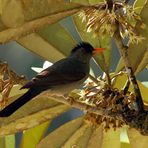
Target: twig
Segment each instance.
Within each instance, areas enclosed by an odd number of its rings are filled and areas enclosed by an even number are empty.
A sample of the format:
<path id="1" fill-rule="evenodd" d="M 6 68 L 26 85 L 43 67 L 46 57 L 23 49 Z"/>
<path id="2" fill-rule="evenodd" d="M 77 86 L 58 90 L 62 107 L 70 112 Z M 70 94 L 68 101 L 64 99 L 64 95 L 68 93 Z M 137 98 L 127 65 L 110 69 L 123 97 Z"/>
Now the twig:
<path id="1" fill-rule="evenodd" d="M 113 7 L 113 0 L 105 0 L 107 1 L 108 9 L 111 11 Z"/>
<path id="2" fill-rule="evenodd" d="M 108 85 L 111 86 L 111 79 L 109 73 L 107 72 L 106 74 Z"/>
<path id="3" fill-rule="evenodd" d="M 147 122 L 148 116 L 148 112 L 146 111 L 139 113 L 135 111 L 129 109 L 131 108 L 126 108 L 126 111 L 124 112 L 117 111 L 115 112 L 107 108 L 104 108 L 100 106 L 96 106 L 90 105 L 85 102 L 78 102 L 80 101 L 75 98 L 71 97 L 63 97 L 54 95 L 53 97 L 50 96 L 50 92 L 40 94 L 43 96 L 49 97 L 51 99 L 55 100 L 55 101 L 63 103 L 79 109 L 84 110 L 90 113 L 92 113 L 103 116 L 104 117 L 117 119 L 121 121 L 126 122 L 129 126 L 134 128 L 138 130 L 141 134 L 146 135 L 148 135 L 148 131 L 147 130 L 148 126 Z"/>
<path id="4" fill-rule="evenodd" d="M 54 95 L 53 97 L 50 97 L 50 91 L 49 93 L 47 92 L 44 93 L 44 91 L 41 95 L 48 97 L 49 95 L 49 98 L 61 103 L 63 103 L 71 106 L 72 107 L 79 108 L 79 109 L 87 111 L 93 113 L 104 116 L 105 117 L 115 118 L 120 120 L 124 120 L 122 119 L 122 115 L 121 114 L 116 112 L 117 113 L 113 113 L 112 111 L 105 109 L 101 107 L 93 106 L 89 105 L 84 102 L 85 103 L 79 102 L 78 101 L 71 97 L 67 97 Z"/>
<path id="5" fill-rule="evenodd" d="M 95 83 L 98 84 L 98 80 L 96 78 L 89 74 L 89 78 Z"/>
<path id="6" fill-rule="evenodd" d="M 136 94 L 136 101 L 139 112 L 143 111 L 144 109 L 144 105 L 142 99 L 141 93 L 136 79 L 134 75 L 134 73 L 132 69 L 131 64 L 128 58 L 128 47 L 125 46 L 122 41 L 121 37 L 119 33 L 119 30 L 117 30 L 114 35 L 114 40 L 115 38 L 117 45 L 118 43 L 119 48 L 119 52 L 120 52 L 122 58 L 123 58 L 125 65 L 126 70 L 128 74 L 129 78 L 133 85 L 135 94 Z"/>
<path id="7" fill-rule="evenodd" d="M 128 79 L 124 87 L 124 94 L 125 96 L 128 91 L 130 84 L 130 80 Z"/>

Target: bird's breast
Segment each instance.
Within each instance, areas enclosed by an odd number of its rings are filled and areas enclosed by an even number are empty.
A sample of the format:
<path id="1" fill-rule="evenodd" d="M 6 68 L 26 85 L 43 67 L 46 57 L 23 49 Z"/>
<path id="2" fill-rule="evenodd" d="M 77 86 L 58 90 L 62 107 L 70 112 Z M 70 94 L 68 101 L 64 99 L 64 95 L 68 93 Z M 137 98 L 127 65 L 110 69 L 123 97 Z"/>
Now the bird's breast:
<path id="1" fill-rule="evenodd" d="M 49 96 L 56 96 L 54 95 L 60 96 L 64 96 L 69 94 L 72 90 L 80 88 L 80 87 L 87 78 L 89 76 L 86 76 L 86 77 L 79 81 L 74 82 L 69 84 L 64 84 L 56 86 L 54 86 L 50 89 L 44 92 L 48 93 Z"/>

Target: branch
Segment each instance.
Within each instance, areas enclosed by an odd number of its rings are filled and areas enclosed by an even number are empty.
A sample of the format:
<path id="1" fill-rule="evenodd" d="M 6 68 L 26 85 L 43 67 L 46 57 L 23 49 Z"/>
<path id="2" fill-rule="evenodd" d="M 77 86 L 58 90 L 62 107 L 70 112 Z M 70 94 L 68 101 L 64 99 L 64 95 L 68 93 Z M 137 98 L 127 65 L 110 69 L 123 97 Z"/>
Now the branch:
<path id="1" fill-rule="evenodd" d="M 115 110 L 111 109 L 111 108 L 113 104 L 109 104 L 109 106 L 105 105 L 105 107 L 98 105 L 98 106 L 90 104 L 85 101 L 81 101 L 78 97 L 77 99 L 78 96 L 70 97 L 63 97 L 54 95 L 53 97 L 50 96 L 50 92 L 45 92 L 41 94 L 44 98 L 45 96 L 55 101 L 69 105 L 72 107 L 74 107 L 85 111 L 89 113 L 93 113 L 90 115 L 94 116 L 97 115 L 101 115 L 102 117 L 106 117 L 110 119 L 111 118 L 116 120 L 122 121 L 127 124 L 131 127 L 137 129 L 140 133 L 144 135 L 148 135 L 148 129 L 148 111 L 144 111 L 140 113 L 127 106 L 128 105 L 124 106 L 121 110 Z M 123 107 L 123 103 L 121 100 L 120 104 L 118 101 L 122 99 L 120 97 L 119 100 L 115 100 L 118 102 L 115 107 L 122 105 Z M 96 99 L 98 99 L 98 100 L 103 98 L 101 97 Z M 112 98 L 111 103 L 113 100 Z M 107 98 L 106 98 L 107 100 L 109 99 Z M 76 93 L 75 95 L 77 95 Z"/>
<path id="2" fill-rule="evenodd" d="M 125 96 L 128 91 L 130 84 L 130 83 L 129 79 L 128 79 L 124 87 L 124 94 Z"/>
<path id="3" fill-rule="evenodd" d="M 75 99 L 71 97 L 67 97 L 54 95 L 52 98 L 50 95 L 50 91 L 49 93 L 47 92 L 43 92 L 41 95 L 48 97 L 53 100 L 55 101 L 69 105 L 72 107 L 73 107 L 83 110 L 96 114 L 101 115 L 106 117 L 110 117 L 120 119 L 118 120 L 123 120 L 121 116 L 121 114 L 115 113 L 112 112 L 112 111 L 105 109 L 101 107 L 93 106 L 90 105 L 85 103 L 79 102 Z"/>
<path id="4" fill-rule="evenodd" d="M 118 44 L 120 55 L 121 53 L 121 57 L 122 57 L 125 64 L 125 67 L 131 82 L 133 85 L 134 91 L 136 95 L 136 101 L 139 113 L 140 112 L 144 110 L 144 109 L 143 105 L 144 106 L 142 99 L 141 93 L 136 79 L 134 75 L 134 73 L 132 69 L 131 64 L 128 58 L 128 47 L 125 46 L 122 41 L 121 37 L 119 33 L 119 30 L 117 30 L 114 35 L 114 39 L 115 39 L 117 44 Z"/>

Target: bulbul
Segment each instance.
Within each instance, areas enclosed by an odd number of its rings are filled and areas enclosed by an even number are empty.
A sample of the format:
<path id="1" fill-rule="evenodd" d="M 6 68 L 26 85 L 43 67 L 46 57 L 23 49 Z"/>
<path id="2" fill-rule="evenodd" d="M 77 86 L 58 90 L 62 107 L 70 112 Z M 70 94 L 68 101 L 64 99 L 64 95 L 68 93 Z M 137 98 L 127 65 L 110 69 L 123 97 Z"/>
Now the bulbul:
<path id="1" fill-rule="evenodd" d="M 101 52 L 105 49 L 101 48 L 95 48 L 90 44 L 86 42 L 81 42 L 73 48 L 70 54 L 67 58 L 62 59 L 58 61 L 51 66 L 44 70 L 33 78 L 31 78 L 33 79 L 21 88 L 22 89 L 29 89 L 26 93 L 0 111 L 0 117 L 5 117 L 9 116 L 26 103 L 30 100 L 44 91 L 49 91 L 49 94 L 54 95 L 54 94 L 59 95 L 63 95 L 68 93 L 72 90 L 79 87 L 88 77 L 90 68 L 90 60 L 93 54 L 97 52 Z"/>

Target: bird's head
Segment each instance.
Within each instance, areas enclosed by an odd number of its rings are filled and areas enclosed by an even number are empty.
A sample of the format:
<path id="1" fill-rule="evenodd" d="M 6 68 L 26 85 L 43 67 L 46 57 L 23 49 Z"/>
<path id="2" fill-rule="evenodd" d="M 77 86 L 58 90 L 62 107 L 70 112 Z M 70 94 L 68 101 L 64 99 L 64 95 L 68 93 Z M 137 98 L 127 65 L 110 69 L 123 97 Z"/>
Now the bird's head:
<path id="1" fill-rule="evenodd" d="M 82 59 L 90 60 L 90 58 L 91 58 L 93 54 L 98 53 L 100 53 L 104 51 L 104 48 L 94 48 L 90 43 L 86 42 L 82 42 L 78 44 L 72 49 L 71 54 L 71 56 L 74 56 L 78 58 L 84 60 Z"/>

